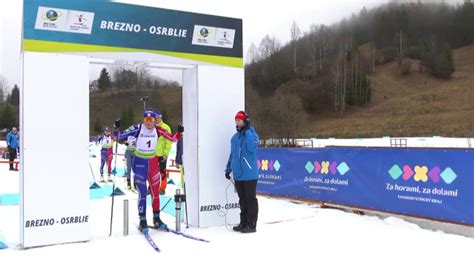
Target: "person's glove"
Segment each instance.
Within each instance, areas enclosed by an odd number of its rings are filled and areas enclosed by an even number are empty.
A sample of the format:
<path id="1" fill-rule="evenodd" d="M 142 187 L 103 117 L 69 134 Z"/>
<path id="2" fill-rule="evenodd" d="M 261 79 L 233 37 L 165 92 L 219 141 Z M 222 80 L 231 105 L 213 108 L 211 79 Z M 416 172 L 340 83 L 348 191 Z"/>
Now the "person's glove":
<path id="1" fill-rule="evenodd" d="M 177 130 L 178 132 L 183 133 L 184 131 L 184 127 L 180 124 L 179 123 Z"/>
<path id="2" fill-rule="evenodd" d="M 114 128 L 116 129 L 121 128 L 121 120 L 122 119 L 118 118 L 114 121 Z"/>
<path id="3" fill-rule="evenodd" d="M 230 180 L 231 178 L 230 172 L 226 172 L 225 175 L 226 179 Z"/>

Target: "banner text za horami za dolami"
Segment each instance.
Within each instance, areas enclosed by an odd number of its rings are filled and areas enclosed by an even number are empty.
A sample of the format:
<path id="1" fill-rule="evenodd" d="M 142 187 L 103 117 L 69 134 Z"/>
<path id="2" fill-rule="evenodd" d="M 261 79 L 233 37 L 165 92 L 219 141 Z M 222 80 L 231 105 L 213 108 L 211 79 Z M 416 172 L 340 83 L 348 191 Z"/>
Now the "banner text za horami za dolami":
<path id="1" fill-rule="evenodd" d="M 418 149 L 339 147 L 327 147 L 322 149 L 259 149 L 258 154 L 259 179 L 257 189 L 261 193 L 309 199 L 362 208 L 466 224 L 474 226 L 474 149 Z"/>
<path id="2" fill-rule="evenodd" d="M 242 20 L 238 19 L 132 5 L 95 0 L 70 0 L 66 1 L 52 0 L 24 0 L 24 51 L 47 52 L 147 52 L 234 67 L 243 67 L 242 26 Z"/>

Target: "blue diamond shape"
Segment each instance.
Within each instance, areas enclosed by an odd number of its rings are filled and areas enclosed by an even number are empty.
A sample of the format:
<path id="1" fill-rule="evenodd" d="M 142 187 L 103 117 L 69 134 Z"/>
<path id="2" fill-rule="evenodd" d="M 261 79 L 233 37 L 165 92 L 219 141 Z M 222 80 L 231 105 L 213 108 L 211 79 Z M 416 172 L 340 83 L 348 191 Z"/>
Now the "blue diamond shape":
<path id="1" fill-rule="evenodd" d="M 278 172 L 281 166 L 278 160 L 277 159 L 274 163 L 274 166 L 273 166 L 276 171 Z"/>
<path id="2" fill-rule="evenodd" d="M 397 179 L 403 174 L 403 172 L 401 168 L 397 165 L 393 165 L 391 169 L 388 172 L 392 178 L 396 180 Z"/>
<path id="3" fill-rule="evenodd" d="M 313 172 L 314 168 L 314 166 L 312 162 L 308 161 L 306 165 L 305 166 L 306 169 L 309 174 L 311 174 Z"/>
<path id="4" fill-rule="evenodd" d="M 451 184 L 457 177 L 456 173 L 449 167 L 447 167 L 440 175 L 444 181 L 448 184 Z"/>
<path id="5" fill-rule="evenodd" d="M 340 174 L 341 175 L 343 176 L 345 174 L 350 170 L 349 166 L 344 162 L 342 162 L 337 168 L 337 169 Z"/>

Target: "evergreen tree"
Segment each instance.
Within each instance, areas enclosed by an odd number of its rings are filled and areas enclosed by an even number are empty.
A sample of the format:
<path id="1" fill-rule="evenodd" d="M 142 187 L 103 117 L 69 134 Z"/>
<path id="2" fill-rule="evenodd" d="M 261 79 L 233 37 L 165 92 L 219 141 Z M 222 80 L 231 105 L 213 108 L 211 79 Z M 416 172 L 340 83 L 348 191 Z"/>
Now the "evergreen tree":
<path id="1" fill-rule="evenodd" d="M 101 123 L 100 118 L 97 118 L 95 121 L 94 125 L 94 129 L 93 129 L 95 134 L 100 134 L 102 131 L 102 121 Z"/>
<path id="2" fill-rule="evenodd" d="M 111 86 L 111 81 L 110 76 L 105 67 L 101 71 L 100 76 L 98 80 L 98 87 L 100 91 L 107 91 Z"/>
<path id="3" fill-rule="evenodd" d="M 436 56 L 434 60 L 434 65 L 432 69 L 432 71 L 433 75 L 444 78 L 449 78 L 455 70 L 455 66 L 454 66 L 452 49 L 447 45 L 445 45 L 439 52 Z"/>
<path id="4" fill-rule="evenodd" d="M 9 103 L 14 106 L 19 106 L 19 102 L 20 96 L 19 87 L 15 84 L 12 90 L 11 94 L 9 98 Z"/>
<path id="5" fill-rule="evenodd" d="M 9 104 L 4 104 L 1 114 L 0 121 L 0 128 L 9 128 L 9 129 L 15 126 L 15 118 L 13 114 L 12 110 Z"/>

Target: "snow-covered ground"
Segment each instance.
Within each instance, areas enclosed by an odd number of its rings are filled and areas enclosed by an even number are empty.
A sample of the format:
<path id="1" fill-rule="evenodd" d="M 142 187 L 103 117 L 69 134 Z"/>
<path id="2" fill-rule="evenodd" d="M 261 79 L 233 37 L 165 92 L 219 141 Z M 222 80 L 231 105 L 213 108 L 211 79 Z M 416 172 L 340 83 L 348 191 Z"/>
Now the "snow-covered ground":
<path id="1" fill-rule="evenodd" d="M 32 265 L 38 263 L 46 265 L 94 265 L 98 263 L 112 265 L 123 265 L 141 263 L 153 265 L 252 265 L 349 265 L 473 265 L 474 239 L 456 235 L 422 229 L 416 225 L 397 218 L 382 219 L 375 217 L 357 215 L 333 209 L 322 209 L 317 205 L 259 196 L 259 219 L 256 234 L 244 234 L 233 232 L 226 226 L 210 228 L 182 228 L 188 233 L 210 240 L 208 244 L 184 238 L 170 233 L 151 231 L 151 235 L 162 251 L 158 254 L 150 247 L 144 237 L 136 230 L 137 220 L 135 204 L 137 195 L 131 193 L 124 196 L 116 197 L 114 217 L 114 231 L 112 237 L 108 237 L 109 231 L 111 198 L 90 200 L 90 215 L 91 237 L 90 242 L 60 245 L 22 250 L 18 247 L 19 239 L 19 205 L 0 205 L 0 233 L 5 239 L 10 248 L 0 250 L 0 265 Z M 0 195 L 18 192 L 19 182 L 18 172 L 10 172 L 7 165 L 0 165 Z M 130 199 L 130 232 L 128 236 L 123 236 L 122 231 L 123 226 L 122 203 L 125 198 Z M 163 220 L 174 228 L 174 217 L 168 214 L 163 214 Z M 90 160 L 97 177 L 99 159 L 97 157 Z M 117 178 L 117 182 L 123 184 L 123 178 Z M 123 162 L 118 159 L 117 168 Z"/>

